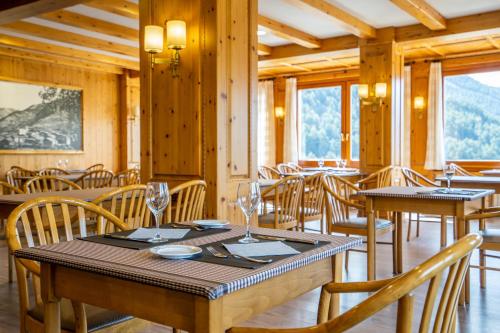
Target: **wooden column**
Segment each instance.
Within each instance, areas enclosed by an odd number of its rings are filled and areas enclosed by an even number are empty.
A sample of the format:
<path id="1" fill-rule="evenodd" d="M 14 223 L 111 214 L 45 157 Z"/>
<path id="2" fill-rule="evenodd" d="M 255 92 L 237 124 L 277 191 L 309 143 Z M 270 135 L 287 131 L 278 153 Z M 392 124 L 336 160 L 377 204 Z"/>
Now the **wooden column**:
<path id="1" fill-rule="evenodd" d="M 276 135 L 275 139 L 276 145 L 276 164 L 282 163 L 284 159 L 284 120 L 285 116 L 281 118 L 275 118 L 275 127 Z M 285 110 L 286 83 L 286 78 L 282 77 L 276 77 L 274 81 L 274 108 L 281 107 Z"/>
<path id="2" fill-rule="evenodd" d="M 400 48 L 394 41 L 394 29 L 388 29 L 378 33 L 377 40 L 365 40 L 360 42 L 360 83 L 369 85 L 370 94 L 374 92 L 376 82 L 385 82 L 387 86 L 387 96 L 383 99 L 381 105 L 377 104 L 367 105 L 361 102 L 360 129 L 360 167 L 362 172 L 370 173 L 392 164 L 391 150 L 393 145 L 400 143 L 392 138 L 393 132 L 392 128 L 396 125 L 394 119 L 396 114 L 402 108 L 403 96 L 403 56 Z"/>
<path id="3" fill-rule="evenodd" d="M 138 71 L 126 70 L 120 77 L 120 153 L 121 151 L 119 171 L 128 168 L 128 163 L 133 161 L 132 150 L 139 149 L 139 142 L 134 142 L 135 136 L 131 132 L 131 123 L 135 121 L 139 121 L 137 108 L 140 108 L 140 96 L 139 75 Z"/>
<path id="4" fill-rule="evenodd" d="M 236 199 L 237 185 L 243 181 L 256 178 L 256 151 L 257 47 L 257 0 L 146 0 L 140 2 L 141 47 L 143 43 L 143 27 L 148 24 L 163 25 L 167 19 L 180 19 L 185 21 L 187 26 L 187 47 L 180 51 L 181 61 L 178 78 L 173 78 L 167 64 L 156 65 L 151 69 L 148 54 L 141 49 L 141 175 L 144 180 L 155 179 L 166 180 L 171 187 L 191 179 L 204 179 L 208 185 L 206 202 L 207 216 L 214 217 L 236 219 L 234 205 L 227 205 Z M 166 48 L 158 57 L 170 57 L 171 53 Z M 152 111 L 150 111 L 150 94 L 152 90 Z"/>

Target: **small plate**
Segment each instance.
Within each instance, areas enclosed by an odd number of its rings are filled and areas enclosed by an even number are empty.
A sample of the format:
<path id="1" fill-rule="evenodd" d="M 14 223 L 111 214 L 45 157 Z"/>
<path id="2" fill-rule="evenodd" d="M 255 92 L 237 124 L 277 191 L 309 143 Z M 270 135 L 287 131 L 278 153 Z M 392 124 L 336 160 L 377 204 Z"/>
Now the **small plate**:
<path id="1" fill-rule="evenodd" d="M 193 224 L 206 228 L 220 228 L 224 227 L 229 224 L 229 222 L 224 220 L 196 220 L 192 222 L 194 223 Z"/>
<path id="2" fill-rule="evenodd" d="M 152 253 L 167 259 L 187 259 L 192 258 L 201 253 L 202 253 L 202 249 L 198 247 L 194 246 L 184 245 L 164 245 L 160 246 L 149 249 Z"/>

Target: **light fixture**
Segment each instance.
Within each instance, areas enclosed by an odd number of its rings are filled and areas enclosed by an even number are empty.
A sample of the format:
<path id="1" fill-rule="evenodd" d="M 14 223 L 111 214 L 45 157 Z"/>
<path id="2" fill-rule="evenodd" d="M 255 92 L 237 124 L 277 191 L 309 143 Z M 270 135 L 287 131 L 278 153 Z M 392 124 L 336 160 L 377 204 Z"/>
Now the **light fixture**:
<path id="1" fill-rule="evenodd" d="M 416 96 L 414 99 L 414 103 L 413 106 L 416 111 L 417 111 L 417 117 L 418 119 L 422 119 L 423 117 L 423 111 L 425 106 L 425 102 L 424 97 L 420 96 Z"/>
<path id="2" fill-rule="evenodd" d="M 179 76 L 178 72 L 178 68 L 180 64 L 180 53 L 178 51 L 186 47 L 186 22 L 179 20 L 166 21 L 166 39 L 167 49 L 175 50 L 170 59 L 165 58 L 155 57 L 156 54 L 163 52 L 163 34 L 164 30 L 162 26 L 150 25 L 145 26 L 144 35 L 144 50 L 150 54 L 151 64 L 151 68 L 154 68 L 154 64 L 162 64 L 169 63 L 171 73 L 174 78 Z"/>
<path id="3" fill-rule="evenodd" d="M 368 84 L 359 84 L 358 89 L 358 93 L 359 97 L 363 99 L 368 98 L 369 94 L 369 88 Z"/>
<path id="4" fill-rule="evenodd" d="M 284 111 L 283 107 L 276 107 L 275 110 L 275 116 L 280 119 L 284 117 Z"/>
<path id="5" fill-rule="evenodd" d="M 373 91 L 370 91 L 370 86 L 367 84 L 358 84 L 358 95 L 361 100 L 362 105 L 372 105 L 372 112 L 376 112 L 378 108 L 382 106 L 383 100 L 387 95 L 387 83 L 382 82 L 375 83 Z"/>
<path id="6" fill-rule="evenodd" d="M 258 30 L 257 32 L 257 36 L 262 36 L 266 35 L 267 32 L 263 30 Z"/>
<path id="7" fill-rule="evenodd" d="M 385 83 L 376 83 L 375 86 L 375 97 L 380 98 L 385 98 L 387 93 L 387 84 Z"/>

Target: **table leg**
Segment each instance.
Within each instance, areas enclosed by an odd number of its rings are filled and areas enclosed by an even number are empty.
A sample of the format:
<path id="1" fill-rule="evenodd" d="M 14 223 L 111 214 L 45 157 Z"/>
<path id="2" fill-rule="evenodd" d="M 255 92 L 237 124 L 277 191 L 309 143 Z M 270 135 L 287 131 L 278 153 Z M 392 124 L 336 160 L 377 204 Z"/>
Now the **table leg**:
<path id="1" fill-rule="evenodd" d="M 376 241 L 375 218 L 375 214 L 373 210 L 373 198 L 368 197 L 366 200 L 367 229 L 367 280 L 375 280 L 376 276 Z"/>
<path id="2" fill-rule="evenodd" d="M 457 228 L 457 239 L 460 239 L 465 236 L 465 205 L 463 201 L 457 202 L 456 206 L 455 221 Z M 459 304 L 462 305 L 469 302 L 470 286 L 470 277 L 469 270 L 468 268 L 466 275 L 463 287 L 460 294 L 459 300 Z"/>
<path id="3" fill-rule="evenodd" d="M 343 263 L 344 253 L 340 253 L 332 257 L 332 272 L 333 282 L 341 283 L 343 279 Z M 340 315 L 340 294 L 332 294 L 330 300 L 329 314 L 328 317 L 330 320 Z"/>
<path id="4" fill-rule="evenodd" d="M 203 297 L 197 296 L 195 300 L 195 308 L 194 329 L 192 333 L 225 333 L 224 327 L 223 318 L 222 298 L 214 300 L 209 300 Z"/>
<path id="5" fill-rule="evenodd" d="M 396 242 L 397 248 L 396 246 L 397 256 L 397 273 L 400 274 L 403 272 L 403 250 L 402 246 L 403 242 L 403 213 L 401 212 L 396 212 L 396 219 L 397 223 L 395 227 L 396 227 L 396 236 L 397 244 Z"/>
<path id="6" fill-rule="evenodd" d="M 45 333 L 61 333 L 60 308 L 60 299 L 55 296 L 54 291 L 54 273 L 53 268 L 50 264 L 42 263 L 41 266 L 41 294 L 44 305 L 44 319 Z"/>
<path id="7" fill-rule="evenodd" d="M 447 217 L 442 215 L 440 224 L 441 222 L 440 245 L 441 247 L 445 247 L 447 243 Z"/>

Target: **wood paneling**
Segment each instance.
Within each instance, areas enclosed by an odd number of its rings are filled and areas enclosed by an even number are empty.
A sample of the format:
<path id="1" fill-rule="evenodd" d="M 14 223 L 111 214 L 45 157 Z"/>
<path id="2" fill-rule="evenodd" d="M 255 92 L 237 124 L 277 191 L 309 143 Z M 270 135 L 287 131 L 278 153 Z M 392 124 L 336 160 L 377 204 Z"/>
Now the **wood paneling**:
<path id="1" fill-rule="evenodd" d="M 2 176 L 11 165 L 18 165 L 30 169 L 36 169 L 55 166 L 59 159 L 68 159 L 70 168 L 86 167 L 97 162 L 103 163 L 110 170 L 117 171 L 120 167 L 120 152 L 122 148 L 120 144 L 121 133 L 120 120 L 119 75 L 72 68 L 65 66 L 10 57 L 0 56 L 0 77 L 4 79 L 34 83 L 79 87 L 83 89 L 83 128 L 84 152 L 80 154 L 0 154 L 0 172 Z"/>

